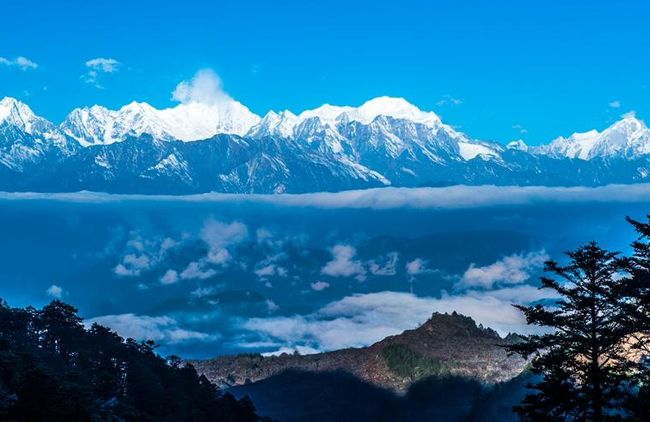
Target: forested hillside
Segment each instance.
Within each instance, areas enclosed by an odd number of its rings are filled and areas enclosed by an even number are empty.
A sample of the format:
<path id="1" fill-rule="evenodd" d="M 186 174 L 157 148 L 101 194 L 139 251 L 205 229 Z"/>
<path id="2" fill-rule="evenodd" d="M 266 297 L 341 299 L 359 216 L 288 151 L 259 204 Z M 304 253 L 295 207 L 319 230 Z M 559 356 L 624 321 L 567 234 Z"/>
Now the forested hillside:
<path id="1" fill-rule="evenodd" d="M 252 402 L 246 398 L 238 400 L 229 394 L 222 394 L 204 377 L 198 375 L 192 366 L 183 366 L 177 357 L 162 358 L 154 352 L 156 346 L 151 342 L 139 343 L 132 339 L 125 340 L 105 327 L 96 324 L 86 329 L 75 308 L 57 300 L 39 310 L 32 308 L 16 309 L 8 307 L 4 302 L 0 302 L 0 420 L 33 421 L 39 420 L 56 421 L 203 421 L 252 422 L 265 420 L 256 415 Z"/>

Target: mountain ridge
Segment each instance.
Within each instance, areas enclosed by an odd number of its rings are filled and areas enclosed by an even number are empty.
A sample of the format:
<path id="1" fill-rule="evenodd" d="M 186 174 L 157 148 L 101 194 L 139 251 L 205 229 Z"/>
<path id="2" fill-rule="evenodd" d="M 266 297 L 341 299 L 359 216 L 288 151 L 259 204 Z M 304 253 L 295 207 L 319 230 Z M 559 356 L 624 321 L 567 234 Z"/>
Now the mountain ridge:
<path id="1" fill-rule="evenodd" d="M 650 130 L 631 114 L 601 132 L 595 131 L 558 138 L 543 146 L 529 146 L 520 140 L 505 145 L 471 138 L 442 122 L 435 113 L 421 110 L 401 98 L 377 97 L 357 107 L 325 105 L 296 115 L 288 111 L 271 112 L 262 118 L 230 98 L 213 104 L 187 103 L 159 111 L 145 103 L 133 102 L 115 111 L 98 106 L 76 109 L 58 126 L 34 114 L 28 106 L 7 96 L 0 103 L 0 190 L 53 192 L 93 190 L 115 193 L 159 193 L 181 194 L 211 192 L 268 193 L 331 191 L 387 186 L 413 187 L 458 184 L 532 185 L 565 186 L 645 182 L 650 174 Z"/>
<path id="2" fill-rule="evenodd" d="M 431 318 L 415 329 L 407 330 L 397 335 L 387 337 L 367 347 L 345 349 L 308 355 L 288 354 L 269 356 L 250 354 L 220 357 L 212 360 L 196 361 L 191 362 L 197 371 L 219 386 L 224 388 L 258 382 L 289 370 L 299 370 L 318 373 L 322 372 L 343 371 L 373 385 L 399 392 L 405 391 L 414 383 L 421 379 L 432 376 L 458 376 L 490 384 L 507 381 L 519 375 L 527 364 L 521 357 L 508 355 L 502 345 L 517 342 L 519 337 L 514 334 L 501 338 L 495 331 L 476 324 L 472 318 L 455 313 L 449 314 L 434 313 Z"/>

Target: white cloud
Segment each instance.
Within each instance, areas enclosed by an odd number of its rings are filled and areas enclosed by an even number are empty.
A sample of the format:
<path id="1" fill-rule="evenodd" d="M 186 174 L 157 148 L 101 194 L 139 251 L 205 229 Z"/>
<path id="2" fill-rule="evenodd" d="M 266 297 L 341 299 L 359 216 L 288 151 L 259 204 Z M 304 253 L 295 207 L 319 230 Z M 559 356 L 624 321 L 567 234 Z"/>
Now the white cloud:
<path id="1" fill-rule="evenodd" d="M 330 284 L 326 282 L 322 281 L 317 281 L 310 284 L 311 289 L 312 289 L 316 291 L 321 291 L 326 289 L 330 287 Z"/>
<path id="2" fill-rule="evenodd" d="M 209 334 L 180 328 L 178 322 L 173 318 L 166 316 L 156 316 L 138 315 L 131 313 L 126 314 L 110 315 L 101 316 L 90 319 L 85 322 L 88 325 L 95 323 L 108 327 L 115 331 L 124 338 L 133 338 L 137 340 L 151 340 L 159 342 L 173 343 L 177 343 L 197 341 L 213 341 L 219 338 L 219 334 Z"/>
<path id="3" fill-rule="evenodd" d="M 233 222 L 229 224 L 212 219 L 208 219 L 204 223 L 203 227 L 200 233 L 200 238 L 210 247 L 206 258 L 208 262 L 215 264 L 222 265 L 226 264 L 233 257 L 227 248 L 236 245 L 244 240 L 248 237 L 248 229 L 242 222 Z"/>
<path id="4" fill-rule="evenodd" d="M 257 242 L 263 244 L 269 242 L 273 237 L 273 235 L 271 231 L 265 228 L 260 228 L 256 230 L 256 236 Z"/>
<path id="5" fill-rule="evenodd" d="M 370 271 L 373 275 L 382 276 L 391 276 L 396 274 L 396 269 L 399 258 L 399 254 L 396 252 L 391 252 L 382 257 L 378 260 L 371 261 L 367 264 Z"/>
<path id="6" fill-rule="evenodd" d="M 258 265 L 254 272 L 260 279 L 265 279 L 269 277 L 274 276 L 286 277 L 288 274 L 288 270 L 283 267 L 273 263 L 268 262 L 273 262 L 283 256 L 283 254 L 277 254 L 279 255 L 272 256 L 261 262 Z"/>
<path id="7" fill-rule="evenodd" d="M 89 60 L 85 63 L 86 67 L 87 67 L 96 71 L 100 71 L 106 73 L 110 73 L 117 72 L 119 68 L 120 64 L 117 60 L 110 58 L 96 58 Z"/>
<path id="8" fill-rule="evenodd" d="M 86 61 L 85 65 L 88 70 L 81 78 L 85 83 L 92 85 L 99 89 L 103 89 L 103 87 L 99 81 L 100 74 L 105 73 L 114 73 L 118 71 L 121 65 L 120 61 L 110 58 L 94 58 Z"/>
<path id="9" fill-rule="evenodd" d="M 513 127 L 512 128 L 518 131 L 522 134 L 527 134 L 528 132 L 528 130 L 521 125 L 519 124 L 515 124 L 511 126 Z"/>
<path id="10" fill-rule="evenodd" d="M 436 103 L 437 106 L 454 105 L 459 105 L 463 104 L 463 101 L 448 94 L 446 94 L 439 100 Z"/>
<path id="11" fill-rule="evenodd" d="M 320 351 L 316 349 L 309 347 L 297 345 L 293 348 L 285 347 L 281 347 L 276 351 L 261 354 L 266 357 L 271 356 L 278 356 L 284 354 L 292 354 L 297 353 L 301 355 L 306 355 L 320 353 Z"/>
<path id="12" fill-rule="evenodd" d="M 332 260 L 326 263 L 326 265 L 321 269 L 321 273 L 333 277 L 349 277 L 353 276 L 362 282 L 366 277 L 366 271 L 361 262 L 354 259 L 356 255 L 356 250 L 353 246 L 341 244 L 339 244 L 331 248 Z"/>
<path id="13" fill-rule="evenodd" d="M 186 268 L 186 269 L 181 272 L 180 277 L 185 280 L 198 279 L 203 280 L 215 276 L 217 272 L 213 269 L 205 269 L 203 262 L 190 262 Z"/>
<path id="14" fill-rule="evenodd" d="M 220 248 L 215 249 L 210 249 L 207 254 L 206 259 L 210 263 L 218 265 L 224 265 L 229 262 L 232 258 L 231 253 L 226 249 Z"/>
<path id="15" fill-rule="evenodd" d="M 12 67 L 17 67 L 24 71 L 38 68 L 38 64 L 30 60 L 23 56 L 19 56 L 14 59 L 8 59 L 0 56 L 0 65 Z"/>
<path id="16" fill-rule="evenodd" d="M 62 287 L 52 284 L 54 285 L 49 286 L 47 290 L 46 291 L 47 295 L 51 297 L 56 299 L 60 299 L 63 295 L 64 291 Z"/>
<path id="17" fill-rule="evenodd" d="M 167 285 L 176 283 L 179 279 L 179 276 L 176 270 L 169 270 L 165 272 L 165 274 L 161 277 L 160 282 L 163 284 Z"/>
<path id="18" fill-rule="evenodd" d="M 276 303 L 269 299 L 267 299 L 265 303 L 266 303 L 268 312 L 271 313 L 276 312 L 279 308 L 279 307 Z"/>
<path id="19" fill-rule="evenodd" d="M 608 103 L 608 104 L 610 108 L 615 108 L 617 109 L 621 107 L 621 102 L 619 100 L 615 100 Z"/>
<path id="20" fill-rule="evenodd" d="M 512 303 L 525 303 L 554 297 L 551 292 L 524 285 L 487 292 L 470 291 L 462 295 L 444 295 L 440 298 L 418 297 L 413 294 L 389 291 L 369 294 L 356 294 L 331 303 L 311 314 L 286 317 L 253 318 L 244 323 L 244 328 L 261 335 L 264 341 L 293 349 L 299 346 L 325 351 L 351 347 L 367 346 L 388 336 L 397 334 L 407 329 L 412 329 L 427 320 L 433 312 L 457 312 L 474 318 L 476 322 L 495 329 L 502 335 L 512 332 L 526 333 L 535 332 L 537 328 L 526 325 L 525 318 L 517 309 L 511 306 Z"/>
<path id="21" fill-rule="evenodd" d="M 124 264 L 129 266 L 136 271 L 140 271 L 141 270 L 150 268 L 150 258 L 146 255 L 126 254 L 123 259 Z"/>
<path id="22" fill-rule="evenodd" d="M 275 275 L 276 271 L 276 267 L 273 263 L 269 265 L 265 266 L 255 270 L 255 274 L 259 277 L 262 278 L 270 276 Z"/>
<path id="23" fill-rule="evenodd" d="M 189 293 L 196 298 L 200 298 L 214 294 L 217 290 L 219 288 L 223 287 L 223 285 L 221 284 L 217 286 L 203 287 L 198 287 L 194 290 Z"/>
<path id="24" fill-rule="evenodd" d="M 183 81 L 178 84 L 172 94 L 172 99 L 185 104 L 191 103 L 216 104 L 226 101 L 231 101 L 231 98 L 223 91 L 222 82 L 218 75 L 208 68 L 197 72 L 190 81 Z"/>
<path id="25" fill-rule="evenodd" d="M 158 266 L 164 259 L 167 253 L 177 245 L 176 241 L 168 237 L 163 239 L 156 238 L 152 239 L 146 239 L 136 232 L 131 232 L 129 240 L 126 242 L 124 254 L 114 269 L 115 274 L 122 277 L 138 277 L 144 272 L 148 271 Z"/>
<path id="26" fill-rule="evenodd" d="M 636 118 L 636 112 L 635 110 L 631 110 L 621 115 L 622 118 Z"/>
<path id="27" fill-rule="evenodd" d="M 413 260 L 406 263 L 405 268 L 408 274 L 412 276 L 418 275 L 423 273 L 427 271 L 426 266 L 426 262 L 420 258 L 417 258 Z"/>
<path id="28" fill-rule="evenodd" d="M 544 251 L 538 251 L 525 254 L 516 254 L 505 257 L 487 266 L 477 267 L 473 262 L 462 276 L 459 285 L 463 287 L 470 287 L 491 288 L 496 284 L 507 285 L 520 284 L 527 280 L 530 276 L 530 271 L 541 268 L 549 258 L 548 254 Z"/>
<path id="29" fill-rule="evenodd" d="M 213 268 L 209 268 L 210 265 L 226 265 L 232 258 L 232 254 L 227 248 L 234 246 L 246 239 L 248 235 L 247 227 L 243 224 L 238 222 L 227 224 L 209 218 L 204 223 L 199 234 L 199 238 L 208 245 L 208 251 L 205 256 L 189 264 L 180 274 L 173 270 L 167 271 L 159 281 L 163 284 L 172 284 L 181 279 L 205 279 L 213 276 L 218 272 Z M 137 277 L 160 266 L 164 261 L 168 253 L 182 243 L 170 237 L 145 238 L 136 232 L 131 232 L 129 239 L 126 243 L 123 255 L 112 271 L 117 275 L 123 277 Z"/>

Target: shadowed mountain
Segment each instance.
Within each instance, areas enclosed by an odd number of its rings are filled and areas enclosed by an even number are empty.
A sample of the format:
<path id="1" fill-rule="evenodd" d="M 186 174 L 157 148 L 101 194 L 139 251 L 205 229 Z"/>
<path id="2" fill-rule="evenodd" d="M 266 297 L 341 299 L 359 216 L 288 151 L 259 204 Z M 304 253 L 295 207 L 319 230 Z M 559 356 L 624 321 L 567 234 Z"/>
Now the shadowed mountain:
<path id="1" fill-rule="evenodd" d="M 512 409 L 526 395 L 526 385 L 534 380 L 532 375 L 525 373 L 509 381 L 493 385 L 486 385 L 474 380 L 461 377 L 427 377 L 415 383 L 402 395 L 367 383 L 348 373 L 340 371 L 319 373 L 304 371 L 288 370 L 279 374 L 258 382 L 232 388 L 228 391 L 237 397 L 249 396 L 253 400 L 260 412 L 282 422 L 319 421 L 355 422 L 362 421 L 486 421 L 518 421 Z"/>

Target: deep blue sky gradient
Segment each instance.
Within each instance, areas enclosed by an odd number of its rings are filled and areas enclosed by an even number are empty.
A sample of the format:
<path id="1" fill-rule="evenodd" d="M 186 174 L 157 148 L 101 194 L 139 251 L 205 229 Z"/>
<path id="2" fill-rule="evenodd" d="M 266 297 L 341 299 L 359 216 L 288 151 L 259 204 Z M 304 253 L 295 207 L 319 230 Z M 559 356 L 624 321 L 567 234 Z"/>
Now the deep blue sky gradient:
<path id="1" fill-rule="evenodd" d="M 58 123 L 73 107 L 100 103 L 114 109 L 133 100 L 146 101 L 159 108 L 174 105 L 170 95 L 177 83 L 205 67 L 220 74 L 227 92 L 259 114 L 285 108 L 297 112 L 325 103 L 357 105 L 378 95 L 402 96 L 423 109 L 436 111 L 445 121 L 478 138 L 507 141 L 521 137 L 531 144 L 545 142 L 558 135 L 607 126 L 625 112 L 635 110 L 640 118 L 650 117 L 650 2 L 638 0 L 620 1 L 337 1 L 129 1 L 59 1 L 3 0 L 0 13 L 0 57 L 24 56 L 39 64 L 38 69 L 25 71 L 0 64 L 0 96 L 13 96 L 27 102 L 37 113 Z M 113 58 L 122 62 L 119 72 L 99 76 L 104 90 L 82 82 L 86 60 L 98 57 Z M 462 100 L 462 104 L 437 104 L 447 95 Z M 608 105 L 619 100 L 619 109 Z"/>

